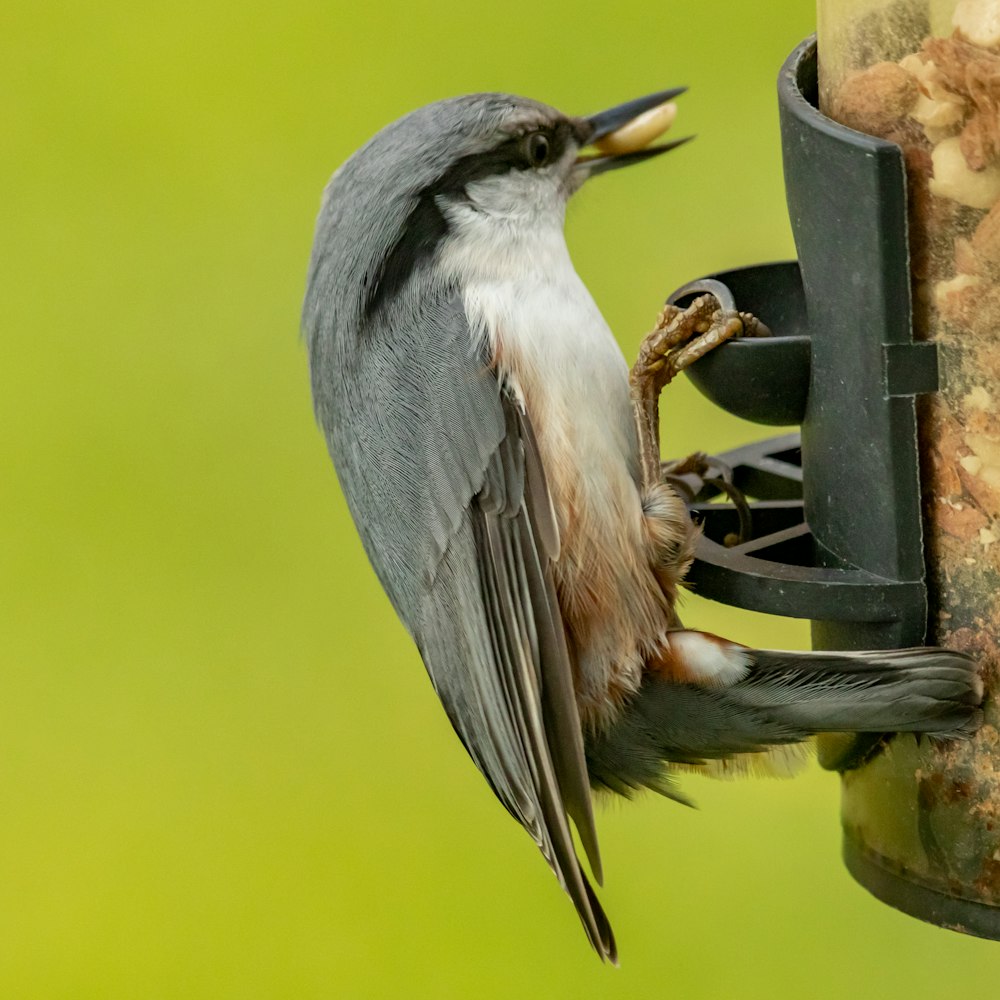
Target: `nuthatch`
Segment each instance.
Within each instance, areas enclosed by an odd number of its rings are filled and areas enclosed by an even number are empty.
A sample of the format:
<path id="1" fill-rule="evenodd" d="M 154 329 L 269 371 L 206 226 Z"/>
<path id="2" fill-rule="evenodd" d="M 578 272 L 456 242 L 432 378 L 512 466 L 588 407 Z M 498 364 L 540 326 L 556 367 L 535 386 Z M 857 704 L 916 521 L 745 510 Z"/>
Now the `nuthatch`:
<path id="1" fill-rule="evenodd" d="M 624 793 L 646 786 L 673 796 L 671 771 L 758 759 L 822 731 L 910 731 L 952 736 L 974 728 L 983 690 L 971 659 L 942 649 L 842 653 L 757 650 L 682 626 L 676 612 L 677 588 L 692 557 L 697 532 L 678 493 L 660 474 L 656 398 L 667 371 L 739 329 L 739 318 L 698 305 L 668 317 L 648 340 L 632 375 L 603 317 L 572 266 L 562 229 L 567 200 L 589 177 L 657 155 L 680 143 L 649 147 L 648 116 L 682 91 L 673 89 L 587 117 L 569 117 L 535 101 L 502 94 L 481 94 L 433 103 L 382 129 L 337 171 L 326 190 L 316 229 L 303 314 L 315 408 L 362 542 L 385 590 L 415 642 L 456 733 L 501 802 L 532 836 L 575 905 L 591 942 L 602 958 L 617 959 L 613 934 L 573 848 L 572 822 L 598 884 L 602 878 L 590 790 Z M 601 152 L 581 156 L 581 149 L 602 140 Z"/>

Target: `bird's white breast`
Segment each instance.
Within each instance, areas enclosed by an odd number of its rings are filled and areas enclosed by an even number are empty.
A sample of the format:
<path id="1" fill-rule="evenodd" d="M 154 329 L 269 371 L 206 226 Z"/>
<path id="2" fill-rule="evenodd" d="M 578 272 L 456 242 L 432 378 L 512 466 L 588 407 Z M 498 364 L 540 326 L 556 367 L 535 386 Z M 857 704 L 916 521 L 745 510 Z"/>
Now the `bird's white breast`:
<path id="1" fill-rule="evenodd" d="M 556 572 L 560 604 L 576 655 L 578 696 L 585 716 L 596 722 L 605 716 L 609 687 L 622 696 L 637 687 L 649 641 L 661 636 L 669 621 L 663 595 L 651 571 L 639 489 L 637 443 L 629 397 L 627 364 L 607 325 L 571 263 L 561 227 L 534 224 L 510 229 L 498 240 L 495 226 L 463 227 L 462 240 L 446 247 L 443 264 L 458 271 L 466 309 L 474 334 L 484 338 L 496 370 L 518 395 L 535 431 L 560 531 L 560 551 Z"/>

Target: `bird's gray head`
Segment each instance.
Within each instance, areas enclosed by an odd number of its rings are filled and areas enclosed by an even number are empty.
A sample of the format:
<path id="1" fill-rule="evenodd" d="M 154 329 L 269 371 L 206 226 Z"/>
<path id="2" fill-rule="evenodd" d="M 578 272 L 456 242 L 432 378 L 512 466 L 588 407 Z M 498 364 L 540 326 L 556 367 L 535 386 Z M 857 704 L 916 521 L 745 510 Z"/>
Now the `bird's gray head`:
<path id="1" fill-rule="evenodd" d="M 317 227 L 304 314 L 304 328 L 309 335 L 316 329 L 321 305 L 326 322 L 345 323 L 356 329 L 399 297 L 415 277 L 431 278 L 442 248 L 451 240 L 475 238 L 493 258 L 515 253 L 520 238 L 541 232 L 561 232 L 566 200 L 587 178 L 616 167 L 634 163 L 675 147 L 678 142 L 616 154 L 583 156 L 580 150 L 682 92 L 682 87 L 641 98 L 588 117 L 569 117 L 546 105 L 524 98 L 501 94 L 479 94 L 441 101 L 418 109 L 381 130 L 336 172 L 325 192 Z"/>

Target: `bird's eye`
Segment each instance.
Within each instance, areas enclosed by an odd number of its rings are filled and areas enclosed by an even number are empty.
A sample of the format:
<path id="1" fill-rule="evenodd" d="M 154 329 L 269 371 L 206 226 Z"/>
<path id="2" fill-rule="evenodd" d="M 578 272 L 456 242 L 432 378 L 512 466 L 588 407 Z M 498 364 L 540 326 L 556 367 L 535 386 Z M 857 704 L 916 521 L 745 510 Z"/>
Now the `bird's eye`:
<path id="1" fill-rule="evenodd" d="M 545 165 L 548 161 L 550 153 L 550 142 L 546 135 L 540 132 L 536 132 L 529 135 L 526 139 L 526 151 L 528 160 L 531 165 L 535 167 L 540 167 Z"/>

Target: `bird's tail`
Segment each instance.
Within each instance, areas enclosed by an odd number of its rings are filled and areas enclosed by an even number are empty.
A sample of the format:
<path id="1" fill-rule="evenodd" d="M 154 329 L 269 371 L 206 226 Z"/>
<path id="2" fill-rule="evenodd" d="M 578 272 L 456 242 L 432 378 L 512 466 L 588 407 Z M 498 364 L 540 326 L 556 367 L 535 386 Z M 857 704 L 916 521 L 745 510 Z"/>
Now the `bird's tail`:
<path id="1" fill-rule="evenodd" d="M 965 654 L 938 648 L 855 652 L 739 650 L 746 668 L 741 678 L 726 686 L 686 683 L 650 673 L 613 725 L 587 739 L 587 758 L 592 784 L 626 794 L 644 785 L 676 797 L 665 763 L 697 765 L 801 741 L 819 732 L 914 732 L 942 738 L 970 735 L 980 723 L 983 688 L 975 661 Z"/>
<path id="2" fill-rule="evenodd" d="M 844 653 L 820 651 L 802 652 L 750 650 L 751 665 L 747 676 L 725 692 L 739 705 L 759 711 L 806 732 L 917 732 L 942 737 L 968 735 L 977 727 L 983 687 L 975 661 L 967 655 L 944 649 L 925 648 Z"/>

